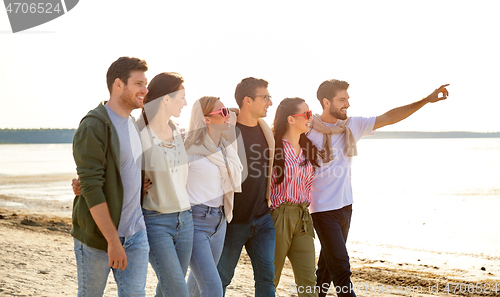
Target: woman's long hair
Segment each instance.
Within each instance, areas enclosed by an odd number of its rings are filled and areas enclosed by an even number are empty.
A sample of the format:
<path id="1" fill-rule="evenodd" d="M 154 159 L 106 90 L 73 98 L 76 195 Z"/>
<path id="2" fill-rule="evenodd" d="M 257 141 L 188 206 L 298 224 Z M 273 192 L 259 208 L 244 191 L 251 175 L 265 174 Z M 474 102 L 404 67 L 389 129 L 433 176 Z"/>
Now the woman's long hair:
<path id="1" fill-rule="evenodd" d="M 209 115 L 212 111 L 215 105 L 220 99 L 219 97 L 205 96 L 197 100 L 193 105 L 187 137 L 185 141 L 185 147 L 187 151 L 192 145 L 201 145 L 204 141 L 205 137 L 208 133 L 208 129 L 207 125 L 204 120 L 204 117 Z"/>
<path id="2" fill-rule="evenodd" d="M 299 105 L 305 102 L 305 100 L 301 98 L 295 97 L 293 98 L 286 98 L 281 101 L 277 109 L 272 129 L 273 131 L 275 141 L 276 149 L 273 166 L 276 171 L 276 179 L 275 184 L 280 184 L 284 181 L 285 163 L 285 156 L 282 138 L 288 129 L 288 117 L 299 112 Z M 299 143 L 305 154 L 305 159 L 301 166 L 305 166 L 309 162 L 315 167 L 319 167 L 318 160 L 320 157 L 320 151 L 307 137 L 304 133 L 300 135 Z"/>
<path id="3" fill-rule="evenodd" d="M 148 92 L 144 99 L 144 106 L 149 105 L 142 108 L 142 114 L 141 118 L 139 122 L 139 129 L 141 129 L 148 125 L 150 120 L 152 120 L 158 111 L 161 100 L 155 100 L 160 99 L 169 94 L 178 91 L 181 85 L 184 81 L 183 77 L 179 74 L 174 72 L 165 72 L 157 75 L 152 79 L 148 86 Z M 145 108 L 147 108 L 147 113 L 145 109 Z"/>

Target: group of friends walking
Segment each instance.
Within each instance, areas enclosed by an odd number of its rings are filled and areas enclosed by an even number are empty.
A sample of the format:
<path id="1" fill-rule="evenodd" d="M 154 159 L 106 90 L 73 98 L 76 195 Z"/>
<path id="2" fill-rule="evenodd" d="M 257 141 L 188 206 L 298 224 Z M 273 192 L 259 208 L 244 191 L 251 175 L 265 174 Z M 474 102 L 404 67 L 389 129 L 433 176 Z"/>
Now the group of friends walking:
<path id="1" fill-rule="evenodd" d="M 182 108 L 187 105 L 183 78 L 179 73 L 167 72 L 157 74 L 148 85 L 145 73 L 148 69 L 146 62 L 138 58 L 122 57 L 111 64 L 107 73 L 107 82 L 110 98 L 91 111 L 82 119 L 74 137 L 73 152 L 79 178 L 72 183 L 76 195 L 73 206 L 73 224 L 71 233 L 74 237 L 78 279 L 78 296 L 102 296 L 111 269 L 117 284 L 119 296 L 144 296 L 149 261 L 158 279 L 156 296 L 223 296 L 233 278 L 243 247 L 249 255 L 254 273 L 255 296 L 274 296 L 286 258 L 291 262 L 299 296 L 326 296 L 332 282 L 338 296 L 356 296 L 352 286 L 348 252 L 346 246 L 352 211 L 351 166 L 352 158 L 357 155 L 356 143 L 361 137 L 372 134 L 378 128 L 401 121 L 428 103 L 447 99 L 448 93 L 445 84 L 423 99 L 391 110 L 378 117 L 346 117 L 349 104 L 348 83 L 340 80 L 325 80 L 318 88 L 317 97 L 323 109 L 321 114 L 313 114 L 303 98 L 285 98 L 278 104 L 272 128 L 263 120 L 272 101 L 266 80 L 250 77 L 241 80 L 236 87 L 235 96 L 238 109 L 233 112 L 218 97 L 204 96 L 194 102 L 187 132 L 183 132 L 170 118 L 180 116 Z M 321 245 L 317 268 L 314 244 L 315 230 Z M 138 108 L 143 110 L 137 122 L 130 115 L 131 111 Z"/>

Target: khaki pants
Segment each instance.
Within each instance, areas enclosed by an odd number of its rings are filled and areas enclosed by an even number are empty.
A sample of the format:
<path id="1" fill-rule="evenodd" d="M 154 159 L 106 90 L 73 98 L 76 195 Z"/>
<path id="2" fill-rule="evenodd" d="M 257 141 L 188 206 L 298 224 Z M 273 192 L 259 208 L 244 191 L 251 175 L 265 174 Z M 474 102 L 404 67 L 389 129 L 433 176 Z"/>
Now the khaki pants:
<path id="1" fill-rule="evenodd" d="M 276 232 L 275 263 L 275 277 L 274 279 L 275 289 L 278 285 L 286 257 L 288 257 L 292 265 L 293 270 L 299 296 L 319 296 L 315 289 L 316 283 L 314 238 L 313 223 L 307 207 L 309 203 L 304 203 L 300 204 L 288 202 L 284 202 L 277 208 L 271 211 L 271 215 L 275 226 Z"/>

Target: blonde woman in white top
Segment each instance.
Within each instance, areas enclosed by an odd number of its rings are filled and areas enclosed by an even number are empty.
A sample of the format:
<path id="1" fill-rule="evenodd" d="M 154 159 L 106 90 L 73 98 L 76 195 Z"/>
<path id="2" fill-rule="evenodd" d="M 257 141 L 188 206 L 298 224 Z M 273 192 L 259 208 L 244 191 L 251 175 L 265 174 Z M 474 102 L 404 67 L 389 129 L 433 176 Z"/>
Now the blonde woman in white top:
<path id="1" fill-rule="evenodd" d="M 230 121 L 231 116 L 229 111 L 217 97 L 211 97 L 205 96 L 196 101 L 193 107 L 188 135 L 185 144 L 189 160 L 189 171 L 187 189 L 191 205 L 194 225 L 194 237 L 188 284 L 190 296 L 217 297 L 223 296 L 222 284 L 217 269 L 217 264 L 223 247 L 227 222 L 232 219 L 232 212 L 234 192 L 239 191 L 241 183 L 241 174 L 243 167 L 237 154 L 234 130 L 235 118 L 233 113 L 231 126 Z"/>
<path id="2" fill-rule="evenodd" d="M 143 202 L 143 212 L 146 225 L 150 249 L 149 260 L 158 278 L 156 296 L 188 297 L 188 291 L 185 278 L 191 255 L 193 240 L 193 222 L 186 185 L 188 176 L 188 159 L 181 135 L 176 126 L 169 118 L 173 117 L 180 117 L 181 109 L 187 104 L 184 96 L 183 77 L 176 73 L 161 73 L 153 78 L 148 87 L 149 91 L 144 100 L 144 108 L 139 122 L 140 132 L 143 148 L 146 179 L 150 179 L 152 184 Z"/>

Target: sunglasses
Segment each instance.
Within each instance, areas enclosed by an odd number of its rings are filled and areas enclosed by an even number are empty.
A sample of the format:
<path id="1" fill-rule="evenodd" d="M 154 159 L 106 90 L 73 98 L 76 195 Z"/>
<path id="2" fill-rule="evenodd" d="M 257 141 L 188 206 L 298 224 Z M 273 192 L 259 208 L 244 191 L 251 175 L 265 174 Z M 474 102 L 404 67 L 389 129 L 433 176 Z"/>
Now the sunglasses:
<path id="1" fill-rule="evenodd" d="M 266 104 L 267 103 L 268 103 L 272 101 L 272 96 L 268 95 L 255 95 L 252 97 L 263 97 Z"/>
<path id="2" fill-rule="evenodd" d="M 312 118 L 312 111 L 310 110 L 302 114 L 298 114 L 292 115 L 290 116 L 303 116 L 308 120 Z"/>
<path id="3" fill-rule="evenodd" d="M 209 115 L 211 115 L 221 113 L 224 118 L 226 118 L 230 116 L 230 112 L 228 107 L 222 107 L 221 109 L 210 113 Z"/>

